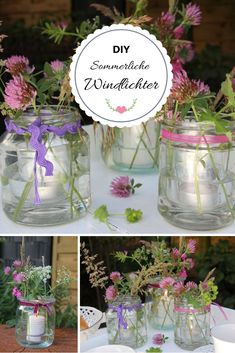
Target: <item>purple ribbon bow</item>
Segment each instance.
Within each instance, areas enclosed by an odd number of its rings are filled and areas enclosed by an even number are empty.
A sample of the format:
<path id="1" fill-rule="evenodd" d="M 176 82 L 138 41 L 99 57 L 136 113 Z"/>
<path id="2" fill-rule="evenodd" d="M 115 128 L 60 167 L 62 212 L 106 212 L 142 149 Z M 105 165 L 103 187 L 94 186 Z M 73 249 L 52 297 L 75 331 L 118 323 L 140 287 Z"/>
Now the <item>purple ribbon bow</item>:
<path id="1" fill-rule="evenodd" d="M 140 304 L 134 304 L 129 306 L 121 304 L 117 305 L 119 306 L 109 305 L 108 308 L 113 310 L 117 312 L 118 324 L 118 331 L 119 329 L 119 332 L 122 325 L 123 329 L 127 329 L 128 326 L 126 321 L 124 319 L 123 314 L 123 310 L 127 310 L 129 312 L 131 311 L 140 309 L 142 306 L 141 302 Z"/>
<path id="2" fill-rule="evenodd" d="M 81 125 L 79 120 L 73 123 L 68 123 L 60 127 L 43 124 L 40 118 L 36 118 L 36 120 L 27 128 L 22 128 L 17 125 L 14 121 L 10 120 L 5 120 L 6 128 L 8 132 L 14 132 L 19 135 L 23 135 L 27 133 L 31 133 L 30 143 L 31 147 L 35 150 L 34 167 L 33 171 L 34 173 L 34 189 L 35 193 L 34 204 L 39 206 L 41 202 L 38 190 L 37 168 L 37 164 L 40 166 L 45 168 L 45 176 L 53 176 L 53 172 L 54 168 L 53 163 L 49 161 L 45 158 L 46 156 L 47 150 L 43 142 L 42 138 L 45 133 L 53 132 L 56 136 L 63 137 L 67 132 L 71 134 L 76 134 Z"/>
<path id="3" fill-rule="evenodd" d="M 34 303 L 27 301 L 20 301 L 19 304 L 24 306 L 33 307 L 34 309 L 34 311 L 33 311 L 35 315 L 38 314 L 39 310 L 40 306 L 41 307 L 45 308 L 49 316 L 52 314 L 52 309 L 53 303 Z"/>

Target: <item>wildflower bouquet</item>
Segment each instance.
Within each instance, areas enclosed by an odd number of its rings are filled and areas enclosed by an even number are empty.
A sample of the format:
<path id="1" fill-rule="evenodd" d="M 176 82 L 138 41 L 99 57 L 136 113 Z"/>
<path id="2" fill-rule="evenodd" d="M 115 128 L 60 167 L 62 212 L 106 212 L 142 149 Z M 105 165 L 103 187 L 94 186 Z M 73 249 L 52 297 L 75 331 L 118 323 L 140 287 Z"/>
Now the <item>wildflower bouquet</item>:
<path id="1" fill-rule="evenodd" d="M 145 290 L 147 305 L 147 314 L 150 325 L 155 329 L 172 329 L 174 321 L 173 315 L 174 293 L 173 285 L 177 280 L 183 283 L 187 276 L 189 271 L 194 267 L 194 262 L 191 256 L 196 250 L 196 241 L 191 239 L 187 242 L 181 239 L 179 248 L 169 248 L 164 241 L 157 241 L 149 242 L 143 241 L 144 247 L 136 249 L 132 255 L 119 252 L 117 255 L 118 259 L 123 262 L 128 261 L 135 261 L 140 266 L 145 258 L 145 265 L 151 268 L 152 265 L 157 264 L 162 264 L 160 271 L 155 272 L 152 277 L 148 277 Z M 135 289 L 135 284 L 132 285 L 132 290 Z M 146 280 L 144 275 L 143 275 L 142 281 Z"/>
<path id="2" fill-rule="evenodd" d="M 2 88 L 3 101 L 0 105 L 1 114 L 6 116 L 5 122 L 8 133 L 1 138 L 1 146 L 0 150 L 3 208 L 8 217 L 16 222 L 34 226 L 51 225 L 69 222 L 79 217 L 87 208 L 90 202 L 89 183 L 89 165 L 88 161 L 89 145 L 89 139 L 87 133 L 82 130 L 79 116 L 76 110 L 69 106 L 73 99 L 68 81 L 68 64 L 57 60 L 45 64 L 42 72 L 35 72 L 35 68 L 31 66 L 28 59 L 23 56 L 13 56 L 4 61 L 2 68 L 3 77 L 7 80 L 10 74 L 10 80 L 6 82 Z M 16 158 L 10 158 L 13 154 Z"/>
<path id="3" fill-rule="evenodd" d="M 57 278 L 56 285 L 52 287 L 48 284 L 51 279 L 51 274 L 52 270 L 51 266 L 45 266 L 44 262 L 44 258 L 42 258 L 42 266 L 34 266 L 29 262 L 29 258 L 25 263 L 20 260 L 15 260 L 12 265 L 4 268 L 4 273 L 8 281 L 8 285 L 12 287 L 12 295 L 17 298 L 24 298 L 27 300 L 41 299 L 51 297 L 55 297 L 58 291 L 63 291 L 68 293 L 67 290 L 71 282 L 70 272 L 64 268 L 59 270 Z"/>
<path id="4" fill-rule="evenodd" d="M 18 299 L 18 308 L 16 314 L 16 320 L 12 319 L 9 323 L 9 317 L 7 322 L 12 325 L 16 324 L 16 339 L 18 343 L 24 347 L 38 348 L 42 347 L 46 347 L 52 344 L 54 337 L 54 332 L 56 321 L 55 312 L 59 313 L 61 319 L 62 307 L 68 305 L 69 289 L 71 278 L 70 272 L 65 267 L 58 270 L 56 283 L 50 286 L 49 282 L 51 279 L 51 266 L 45 266 L 44 261 L 44 257 L 42 257 L 42 266 L 33 266 L 28 259 L 26 261 L 22 260 L 15 260 L 12 265 L 4 268 L 3 283 L 4 281 L 7 293 L 11 288 L 12 296 Z M 54 304 L 57 299 L 58 303 Z"/>

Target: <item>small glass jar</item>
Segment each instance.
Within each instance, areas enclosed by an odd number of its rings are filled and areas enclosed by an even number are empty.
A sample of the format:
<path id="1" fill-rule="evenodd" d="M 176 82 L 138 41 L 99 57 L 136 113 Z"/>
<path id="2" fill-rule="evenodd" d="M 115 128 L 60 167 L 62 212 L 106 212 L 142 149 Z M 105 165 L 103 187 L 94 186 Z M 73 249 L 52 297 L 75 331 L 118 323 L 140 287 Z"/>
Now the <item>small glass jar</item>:
<path id="1" fill-rule="evenodd" d="M 19 298 L 19 303 L 16 314 L 16 339 L 17 343 L 23 347 L 34 348 L 44 348 L 48 347 L 52 344 L 54 340 L 55 328 L 55 311 L 54 307 L 55 299 L 51 298 L 40 300 L 28 300 L 23 298 Z"/>
<path id="2" fill-rule="evenodd" d="M 176 299 L 174 309 L 175 314 L 174 337 L 175 343 L 183 349 L 190 350 L 194 350 L 199 347 L 207 345 L 210 343 L 210 305 L 206 306 L 202 305 L 198 307 L 194 307 L 193 305 L 188 303 L 186 299 Z"/>
<path id="3" fill-rule="evenodd" d="M 153 329 L 166 330 L 172 330 L 174 325 L 174 297 L 169 293 L 167 289 L 163 289 L 158 286 L 153 284 L 149 286 L 148 293 L 148 308 L 147 315 L 148 321 L 150 325 Z"/>
<path id="4" fill-rule="evenodd" d="M 107 326 L 108 340 L 109 344 L 117 344 L 124 345 L 134 348 L 132 349 L 138 348 L 144 345 L 147 341 L 147 333 L 146 320 L 145 309 L 141 302 L 140 297 L 124 296 L 120 296 L 114 301 L 109 303 L 107 312 L 106 313 L 106 322 Z"/>
<path id="5" fill-rule="evenodd" d="M 198 123 L 189 119 L 172 126 L 170 125 L 162 125 L 161 136 L 159 170 L 159 193 L 158 208 L 163 217 L 167 219 L 170 223 L 183 228 L 195 230 L 209 230 L 218 229 L 228 225 L 234 220 L 235 195 L 235 155 L 234 142 L 229 142 L 228 137 L 224 135 L 218 135 L 213 124 Z M 234 131 L 234 124 L 231 128 L 231 132 Z"/>
<path id="6" fill-rule="evenodd" d="M 76 110 L 63 108 L 59 111 L 50 106 L 42 108 L 37 116 L 32 109 L 25 112 L 17 121 L 17 127 L 27 130 L 39 117 L 40 123 L 39 129 L 48 126 L 52 129 L 57 128 L 62 129 L 65 125 L 75 125 L 75 132 L 71 133 L 68 131 L 63 135 L 46 130 L 41 136 L 34 135 L 34 149 L 31 144 L 32 132 L 20 134 L 13 132 L 7 132 L 0 138 L 0 169 L 2 188 L 2 203 L 4 212 L 14 222 L 32 226 L 49 226 L 67 223 L 76 220 L 86 211 L 90 204 L 90 177 L 89 154 L 89 136 L 79 125 L 79 119 Z M 42 161 L 43 157 L 53 168 L 52 173 L 47 174 Z M 45 154 L 41 151 L 45 147 Z"/>
<path id="7" fill-rule="evenodd" d="M 108 167 L 119 171 L 135 173 L 147 173 L 156 172 L 158 164 L 159 141 L 160 127 L 154 120 L 150 120 L 146 123 L 128 128 L 118 128 L 102 127 L 102 139 L 101 150 L 103 159 Z"/>

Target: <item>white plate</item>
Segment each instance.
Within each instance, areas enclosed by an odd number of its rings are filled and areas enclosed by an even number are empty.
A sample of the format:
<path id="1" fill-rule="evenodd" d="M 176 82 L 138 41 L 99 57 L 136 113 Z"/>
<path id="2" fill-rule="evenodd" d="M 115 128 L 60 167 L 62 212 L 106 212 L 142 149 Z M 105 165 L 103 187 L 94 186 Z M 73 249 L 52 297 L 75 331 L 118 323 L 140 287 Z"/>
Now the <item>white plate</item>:
<path id="1" fill-rule="evenodd" d="M 104 345 L 106 346 L 102 346 L 94 348 L 84 353 L 134 353 L 134 350 L 131 348 L 127 346 L 119 345 Z"/>
<path id="2" fill-rule="evenodd" d="M 209 353 L 214 353 L 214 347 L 211 343 L 210 345 L 203 346 L 198 348 L 194 350 L 194 352 Z"/>

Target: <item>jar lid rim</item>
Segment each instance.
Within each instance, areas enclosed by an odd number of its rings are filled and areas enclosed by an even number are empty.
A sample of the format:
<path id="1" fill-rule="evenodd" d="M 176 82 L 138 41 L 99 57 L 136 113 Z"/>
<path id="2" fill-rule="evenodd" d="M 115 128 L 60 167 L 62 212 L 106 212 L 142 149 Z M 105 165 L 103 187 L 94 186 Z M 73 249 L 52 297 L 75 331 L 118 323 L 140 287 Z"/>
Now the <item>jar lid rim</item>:
<path id="1" fill-rule="evenodd" d="M 21 297 L 17 298 L 19 302 L 23 302 L 31 304 L 52 304 L 56 302 L 54 301 L 56 301 L 54 297 L 49 297 L 37 299 L 28 299 L 24 297 Z"/>

